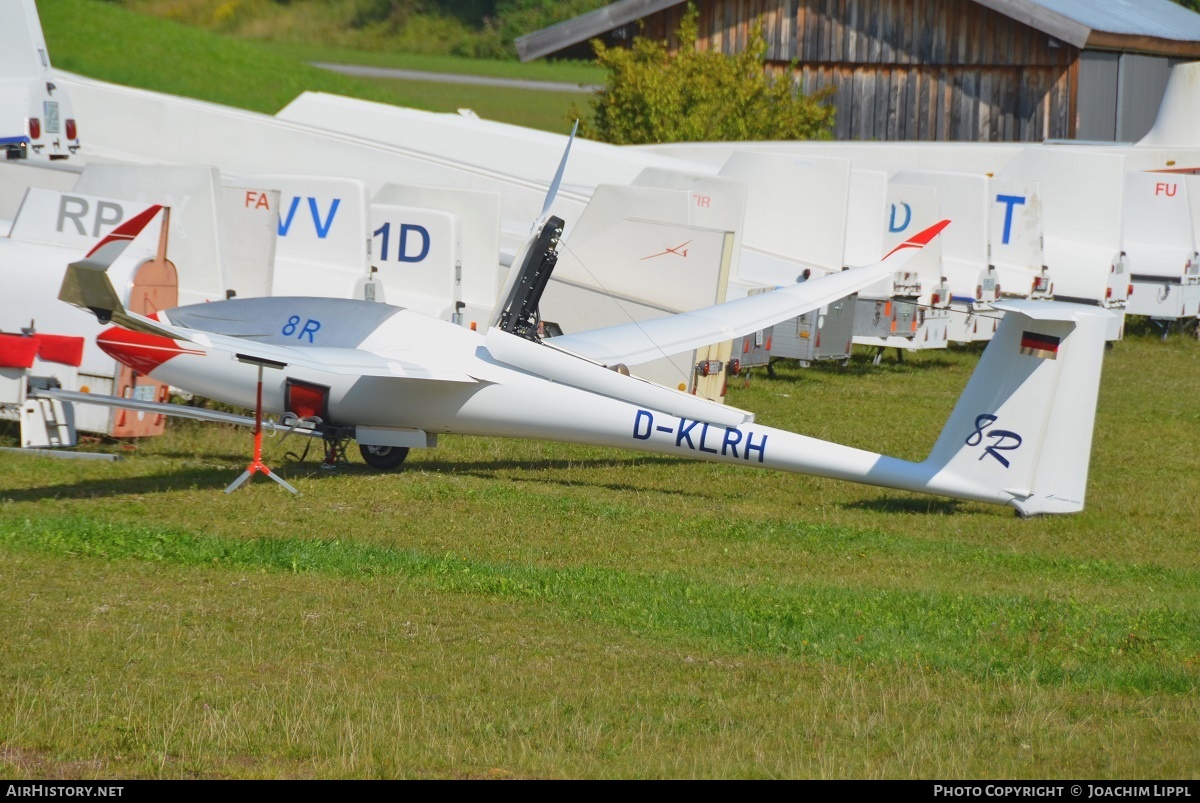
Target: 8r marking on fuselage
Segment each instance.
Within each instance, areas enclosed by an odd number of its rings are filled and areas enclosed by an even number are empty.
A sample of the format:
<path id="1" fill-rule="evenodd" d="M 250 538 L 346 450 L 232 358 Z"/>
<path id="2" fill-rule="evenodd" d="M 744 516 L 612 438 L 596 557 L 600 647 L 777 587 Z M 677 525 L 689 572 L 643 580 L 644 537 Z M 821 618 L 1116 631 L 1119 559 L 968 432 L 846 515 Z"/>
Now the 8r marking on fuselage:
<path id="1" fill-rule="evenodd" d="M 315 343 L 314 336 L 321 328 L 321 322 L 310 318 L 305 321 L 302 328 L 300 327 L 301 317 L 298 315 L 291 315 L 287 320 L 281 330 L 281 334 L 287 337 L 295 336 L 298 340 L 304 340 L 306 336 L 309 343 Z"/>
<path id="2" fill-rule="evenodd" d="M 679 417 L 675 426 L 655 424 L 654 413 L 640 408 L 635 414 L 632 436 L 635 440 L 649 440 L 654 432 L 674 435 L 675 447 L 683 449 L 750 461 L 753 454 L 757 454 L 757 461 L 763 464 L 768 436 L 762 433 L 760 442 L 755 442 L 756 433 L 732 427 L 724 427 Z"/>

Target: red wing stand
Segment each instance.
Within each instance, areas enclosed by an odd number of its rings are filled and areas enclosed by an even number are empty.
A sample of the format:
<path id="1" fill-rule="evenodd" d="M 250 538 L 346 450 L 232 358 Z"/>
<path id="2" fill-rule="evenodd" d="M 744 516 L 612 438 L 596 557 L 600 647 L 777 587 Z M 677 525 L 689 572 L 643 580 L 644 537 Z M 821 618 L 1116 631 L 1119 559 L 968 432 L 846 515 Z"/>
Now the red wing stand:
<path id="1" fill-rule="evenodd" d="M 279 369 L 286 367 L 286 363 L 269 360 L 242 354 L 235 355 L 239 361 L 258 366 L 253 458 L 247 468 L 224 492 L 228 494 L 240 487 L 256 473 L 261 473 L 278 483 L 293 494 L 299 494 L 298 490 L 286 481 L 272 472 L 262 461 L 262 411 L 263 373 L 264 367 Z"/>

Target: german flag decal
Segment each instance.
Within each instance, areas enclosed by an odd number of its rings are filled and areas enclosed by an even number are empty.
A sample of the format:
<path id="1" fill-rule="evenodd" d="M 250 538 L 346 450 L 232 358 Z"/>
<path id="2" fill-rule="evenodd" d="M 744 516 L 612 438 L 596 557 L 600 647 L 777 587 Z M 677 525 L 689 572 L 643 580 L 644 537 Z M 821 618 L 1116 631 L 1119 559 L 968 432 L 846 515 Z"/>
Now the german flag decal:
<path id="1" fill-rule="evenodd" d="M 1056 359 L 1060 338 L 1053 336 L 1025 331 L 1022 335 L 1020 343 L 1020 353 L 1044 359 Z"/>

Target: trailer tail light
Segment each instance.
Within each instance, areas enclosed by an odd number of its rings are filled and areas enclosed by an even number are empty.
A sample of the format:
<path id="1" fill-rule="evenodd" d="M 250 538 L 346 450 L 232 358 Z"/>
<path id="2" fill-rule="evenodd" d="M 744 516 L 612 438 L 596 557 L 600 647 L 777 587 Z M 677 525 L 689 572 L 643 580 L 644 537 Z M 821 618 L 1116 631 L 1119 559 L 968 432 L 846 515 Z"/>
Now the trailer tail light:
<path id="1" fill-rule="evenodd" d="M 65 128 L 66 138 L 69 140 L 74 140 L 78 138 L 76 120 L 68 118 L 65 122 Z"/>
<path id="2" fill-rule="evenodd" d="M 727 370 L 728 374 L 736 376 L 740 373 L 741 366 L 740 361 L 741 360 L 733 359 L 728 363 Z"/>
<path id="3" fill-rule="evenodd" d="M 705 360 L 698 364 L 697 369 L 701 376 L 706 377 L 718 375 L 721 371 L 722 365 L 721 361 L 717 360 Z"/>
<path id="4" fill-rule="evenodd" d="M 941 299 L 940 293 L 934 292 L 931 297 L 931 306 L 939 306 Z"/>
<path id="5" fill-rule="evenodd" d="M 1107 286 L 1105 296 L 1106 300 L 1111 299 L 1113 294 L 1113 288 Z"/>
<path id="6" fill-rule="evenodd" d="M 1134 290 L 1134 286 L 1130 283 L 1127 287 L 1127 296 L 1129 296 L 1133 294 Z"/>
<path id="7" fill-rule="evenodd" d="M 31 117 L 28 121 L 30 138 L 34 140 L 41 138 L 41 123 L 39 119 Z"/>

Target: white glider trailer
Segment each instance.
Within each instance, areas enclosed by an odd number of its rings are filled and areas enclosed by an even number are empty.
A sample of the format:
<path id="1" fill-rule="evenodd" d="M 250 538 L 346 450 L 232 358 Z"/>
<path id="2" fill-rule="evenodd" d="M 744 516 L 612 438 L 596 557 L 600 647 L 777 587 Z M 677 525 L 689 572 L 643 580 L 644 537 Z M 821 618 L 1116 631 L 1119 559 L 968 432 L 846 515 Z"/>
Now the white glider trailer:
<path id="1" fill-rule="evenodd" d="M 1124 326 L 1124 313 L 1129 284 L 1129 264 L 1123 245 L 1123 202 L 1126 167 L 1125 157 L 1114 153 L 1098 152 L 1092 149 L 1044 146 L 1024 149 L 995 174 L 1000 180 L 1036 183 L 1041 199 L 1044 258 L 1053 279 L 1053 294 L 1055 299 L 1104 307 L 1115 314 L 1110 320 L 1109 340 L 1120 339 Z"/>
<path id="2" fill-rule="evenodd" d="M 1200 242 L 1200 203 L 1195 200 L 1200 192 L 1200 87 L 1200 62 L 1173 66 L 1154 127 L 1133 146 L 1095 145 L 1098 149 L 1123 156 L 1129 173 L 1125 196 L 1127 209 L 1126 244 L 1130 251 L 1129 313 L 1147 315 L 1163 328 L 1164 338 L 1175 321 L 1183 330 L 1195 322 L 1195 286 L 1200 280 L 1187 262 L 1195 262 L 1180 223 L 1185 206 L 1190 220 L 1192 252 Z"/>
<path id="3" fill-rule="evenodd" d="M 841 270 L 844 264 L 841 258 L 849 165 L 845 159 L 820 159 L 759 155 L 712 164 L 670 158 L 593 141 L 576 140 L 564 176 L 564 188 L 585 198 L 601 184 L 660 185 L 666 173 L 700 176 L 714 174 L 746 181 L 746 214 L 731 268 L 729 291 L 731 298 L 797 282 L 797 277 Z M 277 114 L 280 119 L 368 139 L 381 144 L 407 147 L 488 170 L 550 182 L 567 137 L 478 118 L 472 114 L 440 114 L 396 107 L 328 94 L 305 92 Z M 777 335 L 773 347 L 805 361 L 848 357 L 848 341 L 839 335 L 826 336 L 822 347 L 816 345 L 826 325 L 835 326 L 851 318 L 852 308 L 840 302 L 774 329 Z M 765 361 L 764 344 L 772 339 L 771 333 L 757 333 L 734 344 L 735 357 L 742 365 Z M 698 189 L 693 197 L 695 218 L 711 208 L 713 197 Z M 506 199 L 506 228 L 522 232 L 525 218 L 511 218 L 511 205 Z M 653 302 L 665 309 L 682 308 L 684 299 L 666 295 Z M 798 191 L 796 187 L 815 187 L 820 191 Z"/>
<path id="4" fill-rule="evenodd" d="M 853 337 L 854 343 L 878 348 L 875 361 L 879 361 L 885 348 L 908 350 L 946 347 L 948 342 L 950 298 L 943 267 L 943 240 L 958 225 L 956 214 L 943 234 L 886 281 L 860 292 L 856 304 Z M 941 219 L 937 189 L 892 181 L 883 172 L 856 169 L 853 173 L 849 223 L 844 244 L 845 263 L 849 265 L 876 260 L 933 221 Z"/>
<path id="5" fill-rule="evenodd" d="M 999 169 L 1025 146 L 1019 144 L 816 142 L 769 141 L 737 143 L 680 143 L 626 148 L 709 164 L 721 164 L 736 153 L 775 154 L 798 158 L 836 158 L 849 160 L 853 166 L 844 260 L 845 265 L 861 264 L 886 252 L 886 246 L 903 239 L 905 232 L 921 229 L 928 219 L 952 218 L 952 225 L 943 233 L 939 254 L 923 255 L 920 264 L 905 267 L 907 275 L 894 277 L 890 287 L 881 286 L 859 295 L 854 339 L 858 344 L 907 349 L 946 347 L 953 322 L 943 264 L 953 237 L 961 250 L 967 236 L 958 224 L 964 210 L 938 200 L 935 183 L 914 179 L 914 174 L 957 173 L 986 177 L 988 171 Z M 975 296 L 974 282 L 968 292 Z"/>
<path id="6" fill-rule="evenodd" d="M 499 195 L 502 209 L 501 262 L 524 240 L 529 222 L 541 215 L 548 185 L 479 166 L 213 104 L 69 77 L 77 109 L 101 118 L 93 125 L 86 156 L 107 160 L 172 162 L 185 154 L 189 160 L 217 165 L 223 174 L 242 177 L 296 175 L 361 180 L 373 200 L 385 205 L 391 198 L 380 194 L 387 185 L 427 188 L 438 187 Z M 684 310 L 677 293 L 616 307 L 609 304 L 607 282 L 596 275 L 567 287 L 567 270 L 560 279 L 557 274 L 545 296 L 545 317 L 559 323 L 566 331 L 579 331 L 586 327 L 573 316 L 594 316 L 607 309 L 617 316 L 607 321 L 589 320 L 591 326 L 622 323 Z M 650 376 L 674 387 L 681 381 L 707 396 L 710 392 L 695 384 L 723 388 L 726 367 L 721 359 L 719 378 L 702 374 L 718 366 L 712 354 L 698 354 L 683 372 L 671 367 L 671 382 Z M 314 191 L 316 212 L 309 206 L 308 195 L 297 191 L 290 197 L 281 197 L 281 224 L 298 198 L 292 223 L 305 227 L 328 224 L 333 199 L 322 200 Z M 655 205 L 647 205 L 651 220 L 667 226 L 657 251 L 680 245 L 666 240 L 670 225 L 690 225 L 708 229 L 716 209 L 699 207 L 702 197 L 682 199 L 692 204 L 685 221 L 678 215 L 658 220 Z M 594 190 L 581 194 L 566 181 L 556 194 L 551 213 L 577 226 Z M 710 283 L 714 273 L 705 268 L 669 285 L 673 291 L 679 288 L 703 288 L 706 304 L 723 297 L 726 288 Z M 402 221 L 394 220 L 387 230 L 389 255 L 398 247 Z M 421 253 L 415 229 L 409 228 L 406 255 Z M 723 234 L 740 229 L 739 223 L 715 225 Z M 728 210 L 719 213 L 731 221 L 741 214 L 740 203 L 730 218 Z M 375 238 L 377 253 L 383 251 L 383 231 Z M 480 234 L 462 229 L 463 242 Z M 648 160 L 638 157 L 636 165 L 640 174 Z M 230 140 L 240 143 L 236 149 L 224 146 Z M 404 302 L 387 291 L 390 302 Z M 550 158 L 561 159 L 561 147 Z M 563 313 L 553 307 L 564 302 Z M 717 179 L 711 173 L 698 179 Z M 647 377 L 645 365 L 638 372 Z"/>
<path id="7" fill-rule="evenodd" d="M 162 431 L 163 418 L 111 413 L 107 409 L 82 408 L 73 421 L 58 402 L 34 402 L 28 398 L 31 388 L 52 387 L 158 401 L 166 400 L 166 387 L 151 380 L 139 381 L 130 368 L 123 368 L 96 346 L 95 337 L 103 328 L 95 318 L 55 302 L 68 263 L 94 246 L 93 229 L 106 233 L 122 220 L 146 207 L 78 194 L 30 188 L 9 236 L 0 240 L 0 274 L 6 291 L 0 314 L 0 416 L 20 421 L 22 447 L 74 446 L 74 429 L 119 436 L 152 435 Z M 129 256 L 114 266 L 114 283 L 126 293 L 123 302 L 148 314 L 178 304 L 178 286 L 174 268 L 154 252 L 130 249 Z M 94 215 L 113 222 L 86 226 L 83 217 L 85 208 Z"/>
<path id="8" fill-rule="evenodd" d="M 308 295 L 386 301 L 471 328 L 486 325 L 503 281 L 500 248 L 500 194 L 493 192 L 385 183 L 369 202 L 365 181 L 333 177 L 273 175 L 251 177 L 252 182 L 280 189 L 278 240 L 271 295 Z M 592 196 L 565 241 L 553 281 L 543 297 L 540 311 L 554 333 L 563 322 L 573 331 L 644 319 L 681 310 L 663 306 L 656 299 L 669 296 L 683 309 L 717 304 L 730 265 L 726 240 L 736 228 L 741 214 L 741 188 L 708 190 L 710 219 L 719 208 L 729 223 L 718 229 L 699 225 L 690 209 L 691 191 L 648 187 L 602 187 Z M 639 367 L 639 375 L 673 386 L 682 381 L 693 390 L 691 358 L 675 357 Z M 588 265 L 604 265 L 603 276 L 596 276 Z M 683 254 L 670 251 L 684 242 Z"/>
<path id="9" fill-rule="evenodd" d="M 747 202 L 742 244 L 730 286 L 731 298 L 764 292 L 842 271 L 852 168 L 846 159 L 800 158 L 770 154 L 734 154 L 719 167 L 720 175 L 745 181 Z M 805 366 L 817 361 L 845 361 L 850 358 L 855 296 L 851 296 L 734 341 L 733 350 L 738 370 L 769 363 L 772 358 L 791 358 Z M 798 191 L 797 187 L 815 187 L 820 191 Z M 880 252 L 870 262 L 879 261 Z"/>
<path id="10" fill-rule="evenodd" d="M 69 97 L 52 71 L 48 52 L 34 0 L 9 0 L 4 5 L 4 15 L 0 25 L 0 143 L 6 161 L 39 160 L 51 161 L 66 160 L 80 148 L 79 126 Z"/>
<path id="11" fill-rule="evenodd" d="M 1090 147 L 1070 143 L 1049 145 L 949 143 L 788 142 L 684 143 L 653 146 L 637 146 L 636 150 L 710 163 L 719 162 L 736 151 L 788 154 L 797 157 L 835 157 L 851 159 L 856 171 L 881 171 L 894 180 L 897 173 L 951 172 L 1016 182 L 1026 188 L 1035 184 L 1040 194 L 1044 259 L 1056 298 L 1101 306 L 1116 312 L 1121 323 L 1129 275 L 1122 255 L 1121 228 L 1124 173 L 1133 163 L 1138 147 Z M 1023 286 L 1007 290 L 999 280 L 1002 294 L 1018 298 L 1030 297 Z M 1123 326 L 1112 323 L 1110 335 L 1117 338 Z M 1007 211 L 997 206 L 989 211 L 989 216 Z M 1034 276 L 1028 278 L 1031 293 Z M 1137 158 L 1149 158 L 1143 151 Z"/>
<path id="12" fill-rule="evenodd" d="M 223 187 L 215 169 L 160 166 L 147 167 L 99 164 L 84 167 L 71 191 L 28 186 L 7 237 L 0 238 L 0 277 L 7 292 L 0 304 L 0 331 L 52 343 L 63 337 L 82 341 L 77 360 L 51 364 L 33 363 L 19 354 L 5 368 L 62 388 L 149 400 L 163 400 L 168 388 L 114 361 L 95 345 L 95 336 L 103 329 L 93 317 L 63 305 L 57 297 L 67 264 L 88 251 L 98 239 L 157 201 L 174 205 L 167 233 L 173 258 L 163 258 L 166 241 L 132 247 L 114 267 L 114 282 L 126 306 L 146 314 L 181 304 L 221 300 L 229 296 L 229 280 L 272 264 L 276 222 L 274 213 L 244 205 L 245 189 Z M 119 437 L 145 437 L 162 432 L 163 417 L 84 406 L 74 422 L 79 430 Z M 4 398 L 11 416 L 22 394 L 13 386 Z M 25 445 L 54 445 L 43 438 L 22 436 Z M 29 432 L 37 431 L 32 419 L 24 422 Z M 11 350 L 30 346 L 9 341 Z M 274 190 L 252 190 L 276 198 Z M 49 411 L 46 420 L 58 417 Z"/>
<path id="13" fill-rule="evenodd" d="M 949 340 L 956 342 L 990 340 L 1003 313 L 993 309 L 993 303 L 1004 298 L 1050 299 L 1053 285 L 1042 254 L 1041 201 L 1036 183 L 995 179 L 984 175 L 931 171 L 902 171 L 893 176 L 893 183 L 936 188 L 942 216 L 954 219 L 942 236 L 942 270 L 945 283 L 944 294 L 929 303 L 949 302 Z"/>
<path id="14" fill-rule="evenodd" d="M 1126 313 L 1148 316 L 1160 328 L 1165 339 L 1171 326 L 1193 326 L 1200 315 L 1200 257 L 1197 253 L 1190 191 L 1196 184 L 1189 177 L 1162 173 L 1134 173 L 1126 174 L 1125 195 L 1125 223 L 1124 242 L 1130 265 L 1129 292 Z"/>

